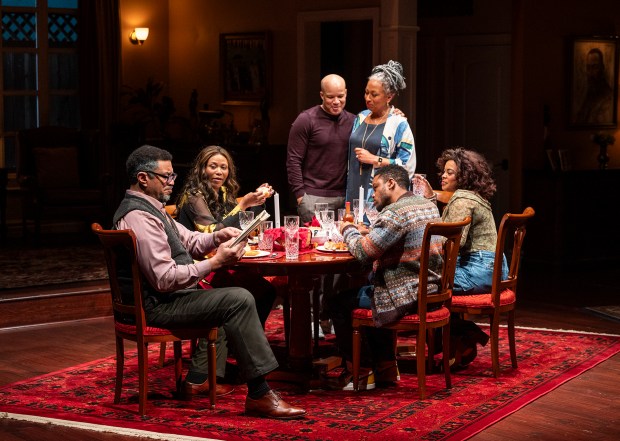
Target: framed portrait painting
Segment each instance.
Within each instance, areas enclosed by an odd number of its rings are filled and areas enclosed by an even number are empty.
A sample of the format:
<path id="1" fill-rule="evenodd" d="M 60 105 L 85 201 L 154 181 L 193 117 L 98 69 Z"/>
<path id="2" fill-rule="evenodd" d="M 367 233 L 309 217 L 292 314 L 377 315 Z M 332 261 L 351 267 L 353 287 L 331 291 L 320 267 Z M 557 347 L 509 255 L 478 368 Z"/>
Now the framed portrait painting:
<path id="1" fill-rule="evenodd" d="M 223 96 L 225 104 L 236 105 L 255 104 L 267 99 L 270 91 L 271 75 L 271 41 L 269 32 L 254 32 L 248 33 L 220 34 L 220 66 L 223 84 Z"/>
<path id="2" fill-rule="evenodd" d="M 576 128 L 617 128 L 618 63 L 618 37 L 577 37 L 572 39 L 571 46 L 571 76 L 569 96 L 569 126 Z"/>

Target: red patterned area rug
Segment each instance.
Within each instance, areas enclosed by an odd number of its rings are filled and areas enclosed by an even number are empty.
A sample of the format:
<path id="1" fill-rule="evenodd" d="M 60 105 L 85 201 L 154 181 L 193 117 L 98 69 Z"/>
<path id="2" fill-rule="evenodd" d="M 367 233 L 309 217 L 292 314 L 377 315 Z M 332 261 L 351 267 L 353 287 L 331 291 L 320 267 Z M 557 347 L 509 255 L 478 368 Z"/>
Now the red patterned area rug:
<path id="1" fill-rule="evenodd" d="M 115 359 L 110 357 L 6 386 L 0 389 L 0 417 L 36 420 L 91 429 L 165 439 L 274 440 L 302 441 L 307 440 L 447 440 L 466 439 L 615 354 L 620 352 L 620 336 L 528 329 L 519 329 L 517 333 L 518 370 L 510 369 L 505 329 L 501 329 L 502 374 L 498 380 L 492 377 L 488 344 L 468 369 L 452 374 L 453 387 L 446 390 L 443 375 L 435 374 L 427 376 L 428 399 L 418 399 L 416 374 L 402 372 L 399 386 L 360 393 L 318 390 L 299 395 L 292 386 L 281 383 L 271 383 L 288 402 L 307 409 L 307 417 L 302 420 L 284 422 L 247 417 L 243 415 L 246 386 L 237 386 L 234 393 L 218 399 L 216 409 L 210 411 L 207 397 L 188 402 L 174 399 L 173 368 L 169 362 L 162 368 L 156 367 L 157 351 L 153 348 L 149 378 L 150 394 L 148 413 L 144 418 L 137 415 L 137 385 L 135 352 L 127 360 L 122 402 L 116 406 L 113 402 Z M 279 311 L 269 320 L 268 335 L 273 344 L 281 345 L 282 331 Z"/>

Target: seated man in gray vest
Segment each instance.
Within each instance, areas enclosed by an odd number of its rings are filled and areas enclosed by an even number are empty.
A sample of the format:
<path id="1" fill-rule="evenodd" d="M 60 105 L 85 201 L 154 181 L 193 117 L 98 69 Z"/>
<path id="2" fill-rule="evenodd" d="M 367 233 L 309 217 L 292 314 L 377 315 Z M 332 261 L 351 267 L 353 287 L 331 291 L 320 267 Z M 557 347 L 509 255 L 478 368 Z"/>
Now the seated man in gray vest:
<path id="1" fill-rule="evenodd" d="M 246 379 L 248 388 L 245 409 L 247 415 L 284 419 L 302 418 L 305 414 L 305 410 L 291 406 L 269 387 L 264 376 L 278 366 L 260 323 L 253 296 L 246 289 L 234 287 L 207 290 L 197 289 L 197 282 L 214 270 L 235 263 L 244 253 L 245 242 L 231 247 L 233 239 L 241 230 L 229 227 L 213 233 L 203 233 L 189 230 L 168 216 L 164 207 L 170 197 L 176 176 L 173 170 L 171 153 L 156 147 L 145 145 L 130 153 L 126 165 L 130 186 L 113 218 L 115 229 L 132 229 L 137 239 L 138 263 L 145 280 L 144 307 L 148 325 L 168 328 L 197 326 L 206 330 L 215 326 L 223 328 L 229 343 L 233 345 L 241 374 Z M 190 394 L 208 392 L 208 358 L 205 348 L 199 345 L 192 358 L 192 363 L 185 380 L 184 391 Z M 231 386 L 218 385 L 218 395 L 230 392 Z M 195 263 L 193 258 L 201 258 L 218 248 L 213 257 Z"/>

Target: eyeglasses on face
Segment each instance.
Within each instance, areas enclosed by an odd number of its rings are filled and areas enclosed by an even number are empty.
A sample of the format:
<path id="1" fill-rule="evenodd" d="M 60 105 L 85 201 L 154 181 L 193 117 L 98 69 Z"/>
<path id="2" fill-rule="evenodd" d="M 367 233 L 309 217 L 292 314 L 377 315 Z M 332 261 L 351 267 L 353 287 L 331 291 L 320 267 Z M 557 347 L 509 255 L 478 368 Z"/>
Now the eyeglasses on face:
<path id="1" fill-rule="evenodd" d="M 175 173 L 171 173 L 167 175 L 162 174 L 152 171 L 144 170 L 140 170 L 140 172 L 143 172 L 151 174 L 160 177 L 164 179 L 164 184 L 166 185 L 170 184 L 175 181 L 178 175 Z"/>

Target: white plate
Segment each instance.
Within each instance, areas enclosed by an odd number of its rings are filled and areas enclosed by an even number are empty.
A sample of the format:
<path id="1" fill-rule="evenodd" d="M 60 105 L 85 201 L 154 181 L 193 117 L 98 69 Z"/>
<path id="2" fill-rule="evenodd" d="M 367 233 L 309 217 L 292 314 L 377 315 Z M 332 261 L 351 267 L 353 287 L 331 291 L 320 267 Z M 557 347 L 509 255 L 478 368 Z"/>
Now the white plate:
<path id="1" fill-rule="evenodd" d="M 325 246 L 321 245 L 322 246 L 317 246 L 316 249 L 320 251 L 334 253 L 347 253 L 349 252 L 348 249 L 342 250 L 336 250 L 326 249 Z"/>
<path id="2" fill-rule="evenodd" d="M 270 253 L 268 251 L 260 250 L 255 250 L 258 251 L 258 254 L 254 255 L 248 255 L 244 254 L 243 257 L 244 258 L 258 258 L 268 256 Z"/>

